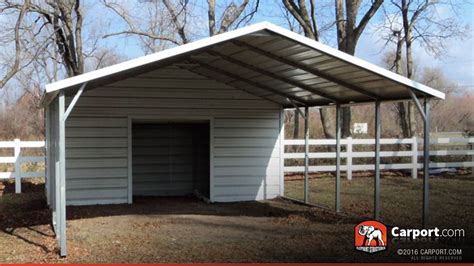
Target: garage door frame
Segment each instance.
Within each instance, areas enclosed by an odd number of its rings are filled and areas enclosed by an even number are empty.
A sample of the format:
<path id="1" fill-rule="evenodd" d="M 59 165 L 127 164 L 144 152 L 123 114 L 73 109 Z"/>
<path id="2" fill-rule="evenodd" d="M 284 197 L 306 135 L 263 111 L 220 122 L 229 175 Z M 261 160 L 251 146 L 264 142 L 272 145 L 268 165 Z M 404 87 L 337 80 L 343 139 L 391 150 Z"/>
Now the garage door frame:
<path id="1" fill-rule="evenodd" d="M 186 123 L 207 121 L 209 124 L 209 152 L 210 156 L 209 161 L 209 199 L 212 203 L 214 200 L 214 193 L 213 189 L 214 183 L 214 137 L 214 118 L 209 116 L 188 116 L 158 115 L 151 116 L 128 116 L 128 142 L 127 146 L 128 154 L 127 164 L 128 172 L 128 203 L 131 204 L 133 203 L 133 169 L 132 158 L 133 154 L 132 147 L 132 128 L 133 122 L 148 122 L 152 123 L 181 122 Z"/>

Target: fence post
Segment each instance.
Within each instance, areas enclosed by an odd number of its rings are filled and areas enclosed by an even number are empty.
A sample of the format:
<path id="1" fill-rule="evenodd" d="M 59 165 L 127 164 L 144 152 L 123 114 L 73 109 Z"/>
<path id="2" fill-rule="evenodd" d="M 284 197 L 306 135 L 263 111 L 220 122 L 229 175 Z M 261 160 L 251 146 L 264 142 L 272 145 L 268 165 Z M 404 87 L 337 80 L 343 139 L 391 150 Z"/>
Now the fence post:
<path id="1" fill-rule="evenodd" d="M 346 152 L 347 156 L 346 157 L 346 165 L 347 169 L 346 172 L 347 180 L 352 180 L 352 137 L 348 137 L 347 139 Z"/>
<path id="2" fill-rule="evenodd" d="M 413 135 L 412 140 L 411 147 L 412 157 L 411 161 L 412 165 L 412 174 L 411 174 L 413 179 L 417 179 L 418 173 L 418 146 L 417 137 Z"/>
<path id="3" fill-rule="evenodd" d="M 474 177 L 474 165 L 471 169 L 471 175 L 473 175 Z M 474 143 L 471 143 L 471 150 L 473 150 L 474 152 Z M 471 161 L 474 162 L 474 155 L 471 156 Z M 469 138 L 468 136 L 468 140 L 469 142 Z"/>
<path id="4" fill-rule="evenodd" d="M 15 192 L 17 193 L 21 193 L 21 169 L 20 154 L 21 148 L 20 144 L 20 139 L 15 139 L 14 142 L 14 148 L 15 168 L 15 174 L 14 172 L 15 180 Z"/>

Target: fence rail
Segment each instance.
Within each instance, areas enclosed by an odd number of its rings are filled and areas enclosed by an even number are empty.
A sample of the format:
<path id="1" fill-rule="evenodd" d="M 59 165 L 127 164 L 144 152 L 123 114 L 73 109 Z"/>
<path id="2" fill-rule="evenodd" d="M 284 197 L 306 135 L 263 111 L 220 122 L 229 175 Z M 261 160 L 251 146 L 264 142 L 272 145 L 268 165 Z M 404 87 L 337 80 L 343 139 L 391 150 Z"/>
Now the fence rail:
<path id="1" fill-rule="evenodd" d="M 0 172 L 0 179 L 4 179 L 15 178 L 15 193 L 21 193 L 21 178 L 44 177 L 45 173 L 44 169 L 35 171 L 22 171 L 22 164 L 29 163 L 37 163 L 45 161 L 45 156 L 21 156 L 22 148 L 33 148 L 42 149 L 46 146 L 44 141 L 20 141 L 18 138 L 13 141 L 0 141 L 0 149 L 14 149 L 14 156 L 10 156 L 0 157 L 0 165 L 5 164 L 15 164 L 14 172 L 10 171 L 4 172 Z"/>
<path id="2" fill-rule="evenodd" d="M 409 145 L 411 149 L 404 151 L 380 151 L 380 157 L 411 157 L 410 163 L 381 164 L 379 169 L 411 169 L 411 174 L 413 178 L 417 178 L 417 170 L 422 167 L 422 163 L 418 163 L 418 157 L 423 155 L 423 151 L 417 150 L 422 143 L 422 139 L 415 138 L 395 139 L 380 139 L 380 145 L 395 145 L 400 144 Z M 430 156 L 471 156 L 471 161 L 453 162 L 430 162 L 430 168 L 453 167 L 474 167 L 474 138 L 435 138 L 430 141 L 430 145 L 438 145 L 461 146 L 468 147 L 471 149 L 451 150 L 434 150 L 430 151 Z M 374 170 L 374 164 L 353 164 L 353 158 L 374 158 L 376 152 L 372 151 L 353 151 L 354 145 L 375 145 L 375 139 L 358 139 L 348 138 L 341 140 L 341 146 L 346 146 L 346 151 L 340 154 L 341 158 L 346 158 L 346 165 L 341 165 L 341 170 L 347 172 L 347 179 L 352 179 L 352 171 Z M 309 146 L 332 146 L 336 145 L 336 139 L 309 139 Z M 336 152 L 310 152 L 308 155 L 309 159 L 313 159 L 336 158 Z M 317 165 L 319 166 L 309 165 L 309 172 L 328 171 L 336 171 L 336 165 Z M 305 159 L 305 154 L 301 152 L 288 152 L 285 148 L 284 159 Z M 284 141 L 284 146 L 301 146 L 305 144 L 305 139 L 289 139 Z M 304 166 L 288 166 L 285 164 L 284 171 L 287 173 L 293 173 L 304 172 Z"/>

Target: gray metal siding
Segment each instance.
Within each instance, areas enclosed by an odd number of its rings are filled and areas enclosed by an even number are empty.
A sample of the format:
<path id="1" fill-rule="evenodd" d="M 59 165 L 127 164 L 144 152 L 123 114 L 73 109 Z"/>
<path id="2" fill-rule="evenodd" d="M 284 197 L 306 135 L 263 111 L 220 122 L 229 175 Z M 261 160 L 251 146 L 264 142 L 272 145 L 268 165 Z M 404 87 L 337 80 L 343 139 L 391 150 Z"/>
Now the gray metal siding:
<path id="1" fill-rule="evenodd" d="M 209 124 L 141 123 L 137 123 L 133 125 L 132 133 L 133 157 L 133 195 L 152 196 L 166 196 L 185 195 L 192 194 L 196 188 L 196 182 L 199 177 L 199 164 L 200 156 L 205 156 L 209 157 L 209 153 L 205 154 L 197 154 L 200 142 L 209 144 L 209 136 L 201 136 L 199 134 L 203 127 L 209 127 Z M 209 179 L 208 170 L 205 178 Z M 204 137 L 208 140 L 201 140 L 200 137 Z M 205 166 L 209 169 L 209 163 Z"/>
<path id="2" fill-rule="evenodd" d="M 172 67 L 158 70 L 133 78 L 117 82 L 108 86 L 84 92 L 66 123 L 67 190 L 68 204 L 89 204 L 126 203 L 127 199 L 128 117 L 165 117 L 172 120 L 176 117 L 212 117 L 214 126 L 212 133 L 214 169 L 211 192 L 214 201 L 257 200 L 274 197 L 279 194 L 280 178 L 280 107 L 273 103 L 228 86 L 204 78 L 187 71 Z"/>
<path id="3" fill-rule="evenodd" d="M 279 119 L 269 118 L 215 118 L 214 129 L 214 201 L 227 201 L 260 199 L 273 198 L 279 194 L 279 177 L 280 173 L 279 168 L 280 161 L 279 140 Z"/>
<path id="4" fill-rule="evenodd" d="M 127 175 L 127 122 L 127 118 L 109 117 L 100 117 L 102 116 L 90 117 L 75 116 L 68 118 L 66 124 L 66 175 L 67 203 L 75 205 L 102 203 L 122 203 L 127 201 L 128 176 Z"/>

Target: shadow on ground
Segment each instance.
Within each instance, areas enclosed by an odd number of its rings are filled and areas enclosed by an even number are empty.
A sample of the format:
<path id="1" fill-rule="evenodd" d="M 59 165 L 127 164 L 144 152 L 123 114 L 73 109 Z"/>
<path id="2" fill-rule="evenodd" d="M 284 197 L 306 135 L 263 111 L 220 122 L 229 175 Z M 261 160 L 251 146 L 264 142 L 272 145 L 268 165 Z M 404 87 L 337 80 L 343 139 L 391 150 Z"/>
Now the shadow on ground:
<path id="1" fill-rule="evenodd" d="M 250 201 L 234 203 L 206 203 L 192 196 L 185 197 L 134 197 L 134 204 L 95 205 L 89 206 L 67 206 L 67 220 L 71 220 L 124 215 L 195 215 L 263 217 L 288 218 L 298 216 L 313 222 L 332 224 L 336 223 L 349 223 L 358 222 L 359 218 L 341 216 L 329 211 L 301 206 L 291 203 L 292 208 L 288 208 L 290 202 L 281 199 L 276 203 Z M 51 225 L 51 212 L 46 203 L 43 184 L 23 183 L 21 194 L 15 194 L 14 183 L 5 182 L 0 190 L 0 211 L 0 229 L 8 233 L 19 227 L 30 227 L 38 225 Z"/>
<path id="2" fill-rule="evenodd" d="M 257 221 L 267 221 L 275 218 L 277 224 L 281 222 L 285 228 L 289 227 L 300 228 L 302 224 L 318 224 L 330 226 L 341 223 L 355 223 L 357 220 L 337 215 L 332 212 L 300 205 L 281 199 L 258 202 L 254 201 L 234 203 L 206 203 L 194 197 L 134 197 L 134 204 L 99 205 L 91 206 L 67 206 L 68 238 L 73 238 L 69 243 L 69 249 L 74 253 L 68 258 L 79 258 L 84 256 L 84 249 L 89 245 L 73 240 L 79 236 L 88 238 L 95 234 L 87 229 L 90 224 L 114 221 L 127 221 L 128 217 L 133 217 L 131 223 L 127 222 L 119 231 L 124 232 L 128 230 L 133 233 L 137 228 L 146 228 L 158 224 L 157 230 L 164 224 L 172 220 L 176 225 L 176 231 L 170 231 L 169 235 L 182 230 L 189 230 L 187 224 L 192 225 L 191 228 L 207 228 L 204 230 L 228 230 L 237 234 L 248 235 L 265 234 L 263 238 L 276 236 L 280 234 L 273 228 L 268 228 L 258 222 L 250 224 L 241 222 L 242 218 Z M 27 253 L 31 250 L 29 256 L 34 257 L 35 252 L 44 262 L 57 261 L 57 246 L 54 233 L 52 229 L 52 214 L 46 203 L 44 185 L 27 183 L 23 184 L 22 194 L 15 194 L 14 183 L 6 182 L 0 184 L 0 247 L 3 241 L 19 245 L 16 253 Z M 23 261 L 15 256 L 11 256 L 14 262 Z M 298 234 L 303 234 L 302 229 L 295 229 Z M 78 245 L 79 251 L 75 250 L 73 245 Z M 92 222 L 87 219 L 100 218 Z M 98 226 L 104 230 L 108 227 Z M 5 251 L 0 248 L 0 254 Z M 241 255 L 242 260 L 247 256 Z M 204 235 L 201 239 L 208 239 Z M 135 216 L 144 217 L 139 219 Z"/>

